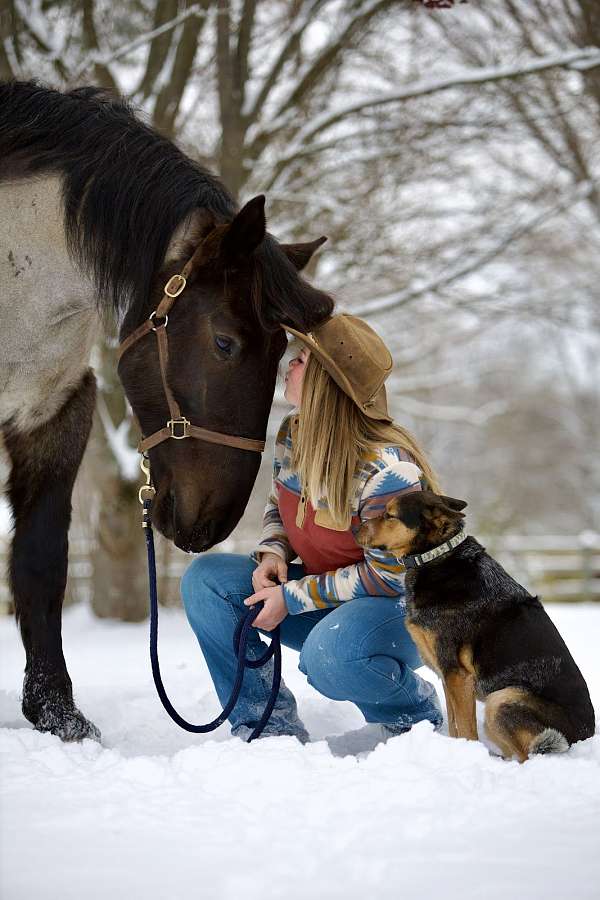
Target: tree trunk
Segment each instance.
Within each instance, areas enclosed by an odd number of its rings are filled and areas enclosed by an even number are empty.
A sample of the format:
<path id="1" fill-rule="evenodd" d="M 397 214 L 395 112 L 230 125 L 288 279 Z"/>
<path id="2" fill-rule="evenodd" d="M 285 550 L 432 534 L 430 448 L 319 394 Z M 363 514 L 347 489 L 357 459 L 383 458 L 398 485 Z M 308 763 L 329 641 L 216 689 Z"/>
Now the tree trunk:
<path id="1" fill-rule="evenodd" d="M 93 560 L 93 592 L 91 606 L 96 615 L 102 618 L 110 617 L 132 622 L 144 621 L 148 614 L 148 578 L 144 535 L 141 526 L 141 510 L 137 496 L 138 487 L 114 478 L 111 483 L 104 486 L 97 531 L 97 543 Z"/>
<path id="2" fill-rule="evenodd" d="M 93 566 L 91 607 L 99 617 L 113 617 L 128 621 L 143 621 L 148 613 L 147 567 L 144 534 L 141 525 L 141 508 L 138 498 L 138 491 L 143 479 L 128 480 L 120 469 L 114 454 L 109 445 L 104 428 L 97 415 L 88 452 L 89 462 L 93 476 L 93 489 L 98 495 L 98 510 L 93 527 L 95 538 L 92 560 Z M 101 348 L 102 362 L 99 379 L 102 393 L 99 402 L 104 401 L 113 422 L 118 423 L 127 415 L 123 391 L 116 373 L 116 349 L 105 346 Z M 134 434 L 132 442 L 138 437 Z"/>

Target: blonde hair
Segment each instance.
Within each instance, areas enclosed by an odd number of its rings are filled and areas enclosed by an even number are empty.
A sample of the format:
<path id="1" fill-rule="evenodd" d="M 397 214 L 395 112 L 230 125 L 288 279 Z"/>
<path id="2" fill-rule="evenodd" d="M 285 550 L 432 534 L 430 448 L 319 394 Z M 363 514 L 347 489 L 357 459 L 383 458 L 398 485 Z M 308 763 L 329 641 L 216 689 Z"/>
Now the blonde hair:
<path id="1" fill-rule="evenodd" d="M 416 440 L 407 430 L 396 424 L 371 419 L 341 390 L 314 356 L 309 355 L 304 370 L 297 436 L 292 449 L 292 462 L 298 473 L 302 489 L 315 509 L 319 498 L 325 499 L 336 527 L 347 526 L 354 489 L 353 480 L 359 460 L 377 447 L 386 446 L 399 446 L 409 453 L 424 475 L 429 489 L 439 494 L 440 487 L 436 476 Z"/>

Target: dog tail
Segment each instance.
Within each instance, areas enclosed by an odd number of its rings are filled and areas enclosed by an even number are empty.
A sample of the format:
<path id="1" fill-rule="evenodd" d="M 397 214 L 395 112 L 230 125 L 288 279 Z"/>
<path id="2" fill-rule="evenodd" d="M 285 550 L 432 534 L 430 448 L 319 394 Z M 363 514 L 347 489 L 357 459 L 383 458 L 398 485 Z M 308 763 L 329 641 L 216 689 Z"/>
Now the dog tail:
<path id="1" fill-rule="evenodd" d="M 529 755 L 537 754 L 558 753 L 566 752 L 569 748 L 569 743 L 563 734 L 559 731 L 553 728 L 548 727 L 543 730 L 532 739 L 529 749 Z"/>

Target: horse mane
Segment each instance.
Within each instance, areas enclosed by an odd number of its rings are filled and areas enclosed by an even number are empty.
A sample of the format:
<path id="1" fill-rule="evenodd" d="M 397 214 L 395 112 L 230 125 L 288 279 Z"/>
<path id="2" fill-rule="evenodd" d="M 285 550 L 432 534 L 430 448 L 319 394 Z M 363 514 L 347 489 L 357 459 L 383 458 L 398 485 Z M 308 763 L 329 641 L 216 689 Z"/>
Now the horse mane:
<path id="1" fill-rule="evenodd" d="M 10 176 L 15 169 L 18 177 L 53 171 L 63 174 L 66 235 L 70 252 L 84 268 L 92 273 L 101 304 L 109 299 L 118 315 L 134 301 L 143 303 L 149 294 L 151 281 L 161 263 L 174 229 L 197 206 L 203 206 L 228 219 L 235 215 L 236 205 L 219 180 L 184 155 L 174 144 L 135 118 L 129 107 L 100 88 L 86 87 L 64 93 L 29 82 L 10 82 L 0 86 L 0 157 L 3 161 L 2 177 Z"/>
<path id="2" fill-rule="evenodd" d="M 57 172 L 63 176 L 66 239 L 71 255 L 94 279 L 100 311 L 108 302 L 119 318 L 136 307 L 144 308 L 150 293 L 152 281 L 161 264 L 175 229 L 197 206 L 208 210 L 222 221 L 230 221 L 237 213 L 237 205 L 220 180 L 184 154 L 175 144 L 138 119 L 125 102 L 99 87 L 82 87 L 64 93 L 37 83 L 12 81 L 0 84 L 0 179 L 27 177 L 45 172 Z M 307 327 L 331 311 L 324 295 L 293 274 L 293 268 L 272 238 L 266 238 L 258 254 L 254 283 L 260 281 L 265 288 L 262 303 L 254 292 L 253 309 L 263 328 L 283 319 Z"/>

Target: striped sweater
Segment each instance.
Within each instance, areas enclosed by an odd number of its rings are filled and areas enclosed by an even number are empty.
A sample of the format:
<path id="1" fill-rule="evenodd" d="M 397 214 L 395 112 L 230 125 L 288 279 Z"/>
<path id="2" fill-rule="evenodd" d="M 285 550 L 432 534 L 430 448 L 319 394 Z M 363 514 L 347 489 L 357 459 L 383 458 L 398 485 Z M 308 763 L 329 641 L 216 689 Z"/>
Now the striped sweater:
<path id="1" fill-rule="evenodd" d="M 262 553 L 269 552 L 276 554 L 290 564 L 299 554 L 308 574 L 299 579 L 285 582 L 283 592 L 288 612 L 294 614 L 335 606 L 359 596 L 372 595 L 404 599 L 404 568 L 391 553 L 359 546 L 353 538 L 363 521 L 381 515 L 387 502 L 397 494 L 421 490 L 423 475 L 406 450 L 395 446 L 376 448 L 361 459 L 355 473 L 350 519 L 346 532 L 340 533 L 329 519 L 326 501 L 320 500 L 314 511 L 302 493 L 298 476 L 292 465 L 292 444 L 297 426 L 297 411 L 292 411 L 282 422 L 276 437 L 271 487 L 264 512 L 262 538 L 250 556 L 258 562 Z"/>

